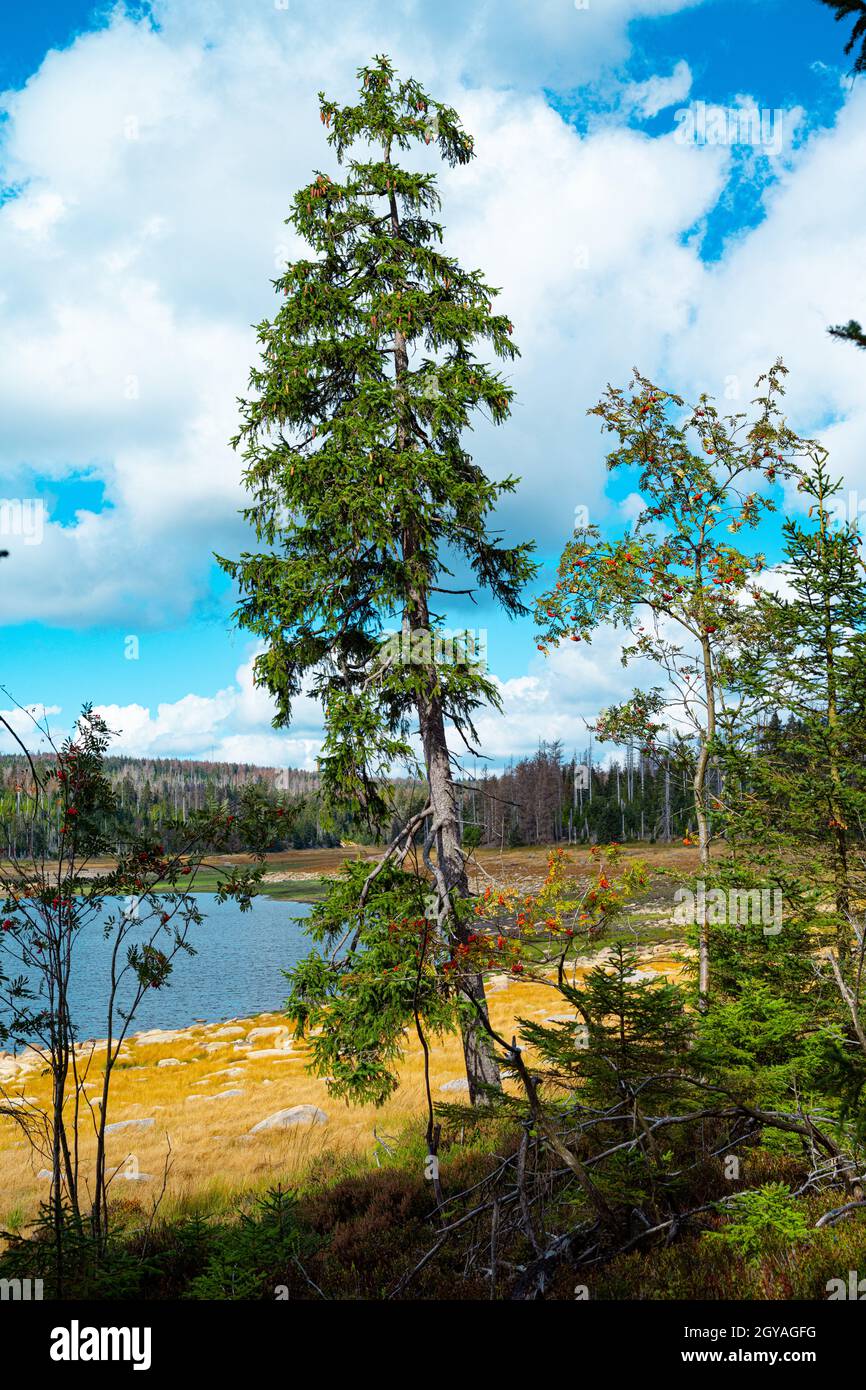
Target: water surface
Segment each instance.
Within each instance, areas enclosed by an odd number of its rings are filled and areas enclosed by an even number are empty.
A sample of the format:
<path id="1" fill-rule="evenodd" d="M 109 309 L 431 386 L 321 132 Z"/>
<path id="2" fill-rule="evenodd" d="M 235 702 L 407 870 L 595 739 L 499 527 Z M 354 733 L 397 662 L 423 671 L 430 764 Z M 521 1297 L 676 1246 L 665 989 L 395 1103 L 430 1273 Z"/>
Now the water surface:
<path id="1" fill-rule="evenodd" d="M 161 989 L 148 991 L 135 1015 L 131 1032 L 154 1028 L 183 1028 L 198 1020 L 212 1022 L 280 1009 L 288 988 L 282 972 L 311 951 L 311 944 L 303 929 L 303 921 L 312 910 L 310 904 L 256 897 L 250 910 L 244 913 L 231 901 L 220 905 L 213 894 L 194 894 L 205 921 L 190 928 L 188 939 L 198 953 L 192 956 L 179 952 L 168 984 Z M 71 995 L 72 1012 L 81 1039 L 105 1037 L 111 941 L 106 941 L 97 920 L 83 926 L 76 942 Z M 125 995 L 127 1005 L 132 993 L 131 988 Z"/>

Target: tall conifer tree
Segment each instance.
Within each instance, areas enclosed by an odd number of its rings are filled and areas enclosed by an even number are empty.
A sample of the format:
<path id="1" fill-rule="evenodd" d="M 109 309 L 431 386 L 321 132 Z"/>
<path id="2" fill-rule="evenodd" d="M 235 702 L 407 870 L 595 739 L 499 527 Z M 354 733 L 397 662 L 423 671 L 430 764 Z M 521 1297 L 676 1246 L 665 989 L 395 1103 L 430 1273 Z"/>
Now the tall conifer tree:
<path id="1" fill-rule="evenodd" d="M 862 898 L 864 879 L 862 829 L 866 815 L 866 596 L 860 534 L 856 521 L 847 516 L 841 482 L 829 476 L 827 454 L 816 445 L 797 486 L 809 501 L 808 520 L 788 516 L 784 524 L 785 559 L 781 569 L 787 592 L 764 591 L 758 597 L 757 614 L 762 630 L 752 652 L 745 653 L 739 674 L 742 685 L 788 715 L 787 727 L 758 745 L 749 770 L 751 791 L 738 815 L 745 828 L 751 818 L 767 851 L 783 847 L 788 861 L 819 856 L 808 872 L 832 887 L 836 910 L 838 946 L 843 963 L 852 949 L 851 913 Z"/>
<path id="2" fill-rule="evenodd" d="M 461 437 L 478 411 L 499 424 L 508 417 L 513 392 L 501 375 L 474 356 L 479 341 L 507 362 L 516 356 L 510 321 L 493 310 L 496 294 L 478 270 L 466 271 L 442 249 L 443 227 L 434 219 L 440 204 L 434 173 L 408 167 L 400 157 L 418 143 L 433 147 L 451 167 L 468 164 L 474 147 L 453 109 L 432 100 L 416 80 L 399 80 L 386 56 L 361 69 L 358 103 L 341 106 L 320 94 L 320 112 L 342 177 L 320 172 L 296 196 L 288 222 L 312 250 L 274 283 L 284 300 L 274 319 L 258 325 L 262 364 L 252 370 L 236 447 L 242 447 L 251 506 L 245 512 L 264 548 L 223 565 L 240 587 L 239 623 L 265 640 L 255 675 L 277 698 L 277 725 L 289 724 L 293 699 L 306 687 L 322 701 L 326 730 L 321 766 L 324 793 L 330 801 L 381 825 L 390 822 L 388 774 L 398 763 L 413 764 L 412 736 L 418 729 L 429 796 L 420 824 L 433 889 L 437 930 L 460 943 L 471 931 L 457 904 L 469 894 L 446 730 L 452 726 L 467 744 L 474 738 L 472 714 L 485 701 L 497 704 L 496 688 L 467 642 L 442 642 L 444 596 L 483 587 L 511 616 L 523 612 L 519 592 L 533 571 L 528 545 L 506 547 L 490 528 L 491 512 L 515 479 L 493 483 L 466 453 Z M 464 1047 L 471 1092 L 499 1079 L 481 1027 L 464 1023 Z M 460 989 L 485 1009 L 480 973 L 465 971 Z"/>

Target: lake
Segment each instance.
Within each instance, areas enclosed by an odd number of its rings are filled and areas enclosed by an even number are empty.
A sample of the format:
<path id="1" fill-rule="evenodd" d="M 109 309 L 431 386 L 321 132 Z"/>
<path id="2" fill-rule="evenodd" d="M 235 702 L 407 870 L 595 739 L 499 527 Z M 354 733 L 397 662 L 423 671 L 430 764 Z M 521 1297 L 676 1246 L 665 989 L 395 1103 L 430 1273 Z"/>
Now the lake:
<path id="1" fill-rule="evenodd" d="M 178 954 L 167 986 L 147 992 L 133 1020 L 132 1033 L 153 1028 L 175 1029 L 190 1026 L 196 1019 L 214 1022 L 280 1009 L 289 987 L 281 972 L 310 952 L 312 945 L 302 926 L 312 909 L 310 904 L 257 897 L 249 911 L 242 913 L 234 902 L 219 904 L 213 894 L 195 894 L 204 922 L 191 927 L 188 938 L 197 955 Z M 104 940 L 98 922 L 83 928 L 76 942 L 71 993 L 72 1014 L 81 1039 L 105 1037 L 105 1006 L 111 943 Z"/>

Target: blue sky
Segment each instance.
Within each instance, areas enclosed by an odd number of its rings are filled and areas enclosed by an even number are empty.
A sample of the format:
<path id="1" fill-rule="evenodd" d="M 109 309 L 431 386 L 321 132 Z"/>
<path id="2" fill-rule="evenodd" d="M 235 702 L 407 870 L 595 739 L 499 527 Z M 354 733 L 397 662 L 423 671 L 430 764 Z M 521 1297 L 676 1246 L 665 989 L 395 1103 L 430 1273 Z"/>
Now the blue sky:
<path id="1" fill-rule="evenodd" d="M 250 325 L 274 308 L 269 280 L 294 249 L 282 224 L 291 194 L 310 169 L 328 163 L 314 102 L 318 87 L 346 97 L 358 63 L 383 50 L 459 108 L 478 141 L 472 176 L 443 172 L 444 219 L 455 250 L 499 283 L 521 347 L 514 420 L 500 433 L 480 428 L 471 446 L 485 469 L 522 475 L 521 491 L 500 512 L 508 536 L 536 538 L 542 562 L 553 566 L 578 504 L 611 533 L 623 527 L 628 485 L 607 489 L 599 429 L 584 416 L 610 379 L 624 384 L 632 363 L 682 393 L 735 391 L 741 409 L 755 375 L 781 353 L 791 368 L 789 408 L 798 429 L 821 432 L 849 486 L 866 493 L 863 356 L 826 339 L 825 324 L 866 312 L 866 141 L 862 92 L 846 79 L 845 32 L 817 0 L 555 0 L 392 5 L 370 0 L 320 7 L 311 0 L 167 0 L 125 8 L 54 2 L 4 9 L 0 18 L 0 348 L 6 369 L 1 386 L 0 499 L 43 499 L 47 519 L 41 544 L 6 541 L 2 683 L 18 702 L 48 705 L 62 728 L 85 699 L 109 708 L 129 750 L 312 765 L 318 741 L 318 711 L 302 700 L 295 729 L 273 735 L 266 698 L 249 687 L 250 643 L 229 624 L 233 596 L 210 559 L 213 550 L 235 555 L 244 543 L 238 461 L 226 446 L 254 347 Z M 584 719 L 633 683 L 618 664 L 616 635 L 603 633 L 590 654 L 561 653 L 545 666 L 535 653 L 530 622 L 507 626 L 485 603 L 450 616 L 487 630 L 492 672 L 503 682 L 507 715 L 481 721 L 485 746 L 495 761 L 530 750 L 540 736 L 582 744 Z M 684 146 L 675 139 L 679 116 L 699 103 L 779 113 L 779 148 Z"/>

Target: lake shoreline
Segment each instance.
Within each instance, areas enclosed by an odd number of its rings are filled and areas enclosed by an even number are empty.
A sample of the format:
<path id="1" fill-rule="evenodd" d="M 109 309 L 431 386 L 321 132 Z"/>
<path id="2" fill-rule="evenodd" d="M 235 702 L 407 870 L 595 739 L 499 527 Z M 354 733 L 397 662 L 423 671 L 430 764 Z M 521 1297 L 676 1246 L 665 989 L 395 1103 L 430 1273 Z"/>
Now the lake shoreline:
<path id="1" fill-rule="evenodd" d="M 186 1022 L 175 1026 L 141 1028 L 124 1036 L 122 1047 L 146 1044 L 157 1046 L 176 1041 L 197 1042 L 208 1030 L 233 1027 L 274 1027 L 274 1019 L 285 1019 L 280 1004 L 248 1014 L 240 1013 L 226 1014 L 210 1019 L 192 1017 Z M 639 964 L 635 973 L 638 978 L 651 979 L 655 977 L 679 978 L 685 963 L 696 956 L 695 950 L 681 941 L 646 943 L 639 953 Z M 571 963 L 573 969 L 582 977 L 592 969 L 606 963 L 611 943 L 606 943 L 588 955 L 574 958 Z M 519 985 L 521 981 L 504 970 L 484 972 L 488 996 Z M 107 1038 L 84 1038 L 77 1043 L 77 1050 L 105 1050 Z M 10 1062 L 20 1062 L 29 1049 L 16 1053 L 0 1052 L 0 1085 L 4 1065 Z M 526 983 L 530 986 L 554 980 L 553 974 L 543 969 L 535 980 L 531 975 Z M 285 1033 L 291 1032 L 288 1024 L 283 1022 L 278 1030 Z"/>
<path id="2" fill-rule="evenodd" d="M 115 1172 L 117 1193 L 139 1191 L 147 1203 L 159 1195 L 167 1169 L 166 1212 L 183 1210 L 189 1202 L 233 1203 L 243 1192 L 298 1180 L 314 1164 L 336 1154 L 375 1164 L 381 1136 L 394 1136 L 419 1123 L 426 1106 L 424 1059 L 420 1045 L 410 1035 L 397 1069 L 401 1084 L 382 1106 L 349 1106 L 329 1092 L 327 1080 L 311 1071 L 310 1040 L 299 1038 L 280 1008 L 222 1017 L 212 1022 L 139 1029 L 125 1038 L 110 1083 L 108 1162 Z M 0 1187 L 7 1209 L 32 1214 L 46 1193 L 46 1158 L 30 1149 L 10 1113 L 0 1119 Z M 491 1020 L 500 1033 L 511 1037 L 523 1017 L 542 1023 L 559 1007 L 548 978 L 523 980 L 504 972 L 493 972 L 485 979 Z M 0 1053 L 0 1086 L 13 1107 L 45 1113 L 51 1102 L 50 1078 L 39 1055 Z M 430 1082 L 435 1100 L 457 1102 L 467 1097 L 461 1037 L 455 1033 L 439 1038 L 430 1058 Z M 82 1103 L 98 1108 L 103 1082 L 106 1039 L 90 1037 L 78 1047 Z M 657 943 L 647 948 L 640 968 L 645 977 L 679 978 L 682 963 L 671 958 L 671 946 Z M 574 965 L 579 978 L 604 959 L 607 944 Z M 82 1141 L 82 1162 L 92 1162 L 93 1141 L 87 1128 Z"/>

